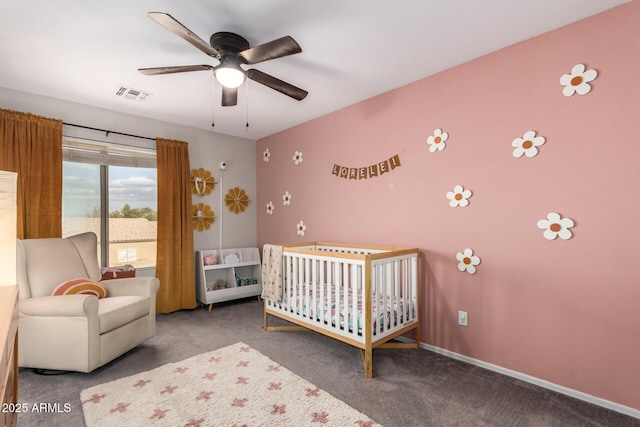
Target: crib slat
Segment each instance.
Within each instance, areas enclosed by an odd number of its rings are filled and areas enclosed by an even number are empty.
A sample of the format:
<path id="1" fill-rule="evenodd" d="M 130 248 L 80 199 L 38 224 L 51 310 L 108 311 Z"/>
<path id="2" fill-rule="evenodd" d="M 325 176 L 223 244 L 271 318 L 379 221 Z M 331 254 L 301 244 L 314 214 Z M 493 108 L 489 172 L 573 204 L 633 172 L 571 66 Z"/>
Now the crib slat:
<path id="1" fill-rule="evenodd" d="M 308 258 L 304 258 L 303 262 L 301 267 L 302 267 L 304 273 L 302 281 L 303 287 L 304 302 L 304 306 L 306 309 L 306 314 L 307 318 L 312 319 L 312 312 L 313 308 L 310 306 L 309 277 L 309 264 L 310 260 Z"/>
<path id="2" fill-rule="evenodd" d="M 403 323 L 407 323 L 411 320 L 410 311 L 411 311 L 412 299 L 413 297 L 410 284 L 411 276 L 411 264 L 405 259 L 403 263 L 402 276 L 402 303 Z"/>
<path id="3" fill-rule="evenodd" d="M 339 273 L 336 260 L 330 263 L 332 267 L 333 287 L 333 295 L 335 295 L 335 316 L 337 316 L 335 319 L 335 325 L 337 329 L 341 329 L 341 321 L 340 317 L 341 311 L 340 312 L 341 304 L 341 299 L 339 283 Z M 333 316 L 333 306 L 332 309 L 332 321 L 334 321 Z"/>
<path id="4" fill-rule="evenodd" d="M 359 325 L 360 313 L 358 306 L 363 306 L 363 304 L 359 304 L 360 300 L 359 294 L 362 294 L 362 298 L 364 298 L 364 292 L 361 287 L 360 270 L 360 266 L 352 265 L 350 266 L 351 272 L 351 280 L 350 285 L 353 289 L 352 314 L 352 327 L 353 333 L 356 337 L 359 333 L 360 328 L 363 328 L 364 325 Z M 364 328 L 360 330 L 364 332 Z"/>
<path id="5" fill-rule="evenodd" d="M 343 305 L 340 306 L 340 311 L 342 315 L 343 319 L 343 326 L 345 333 L 349 334 L 349 316 L 348 309 L 350 302 L 348 291 L 348 279 L 345 279 L 345 275 L 347 274 L 347 268 L 345 264 L 341 263 L 338 267 L 340 271 L 340 291 L 342 294 Z"/>
<path id="6" fill-rule="evenodd" d="M 312 297 L 311 296 L 312 304 L 310 307 L 310 314 L 315 322 L 319 319 L 319 314 L 317 311 L 318 307 L 317 302 L 317 260 L 314 259 L 309 261 L 311 265 L 310 278 L 310 282 Z"/>
<path id="7" fill-rule="evenodd" d="M 319 290 L 318 288 L 319 295 L 318 295 L 321 313 L 319 313 L 319 321 L 324 324 L 324 320 L 326 311 L 326 300 L 324 297 L 326 284 L 324 280 L 324 276 L 325 262 L 322 260 L 318 260 L 318 280 Z"/>
<path id="8" fill-rule="evenodd" d="M 373 267 L 375 274 L 375 286 L 371 288 L 375 291 L 375 293 L 372 298 L 372 304 L 375 309 L 375 314 L 376 334 L 379 334 L 382 330 L 382 326 L 383 322 L 380 321 L 381 313 L 380 308 L 381 298 L 384 298 L 383 282 L 382 277 L 382 265 L 378 264 Z"/>
<path id="9" fill-rule="evenodd" d="M 389 276 L 390 270 L 389 263 L 382 263 L 381 266 L 381 271 L 382 283 L 381 285 L 383 297 L 382 299 L 382 303 L 380 307 L 381 321 L 381 328 L 380 333 L 385 332 L 389 328 L 388 323 L 389 314 L 388 311 L 388 306 L 390 299 L 390 286 L 393 286 Z"/>
<path id="10" fill-rule="evenodd" d="M 399 326 L 404 318 L 402 315 L 402 311 L 404 304 L 402 303 L 400 290 L 402 277 L 401 272 L 401 268 L 404 261 L 398 260 L 393 262 L 394 270 L 394 283 L 393 290 L 394 288 L 393 301 L 393 309 L 396 317 L 392 321 L 392 326 Z"/>
<path id="11" fill-rule="evenodd" d="M 403 311 L 404 317 L 403 323 L 405 323 L 409 320 L 406 315 L 408 306 L 410 302 L 410 296 L 408 293 L 410 276 L 409 273 L 410 271 L 408 267 L 409 263 L 405 259 L 402 264 L 402 269 L 401 276 L 402 274 L 401 289 L 401 294 L 403 307 Z"/>
<path id="12" fill-rule="evenodd" d="M 297 285 L 298 291 L 298 301 L 300 313 L 306 317 L 307 317 L 306 306 L 305 307 L 306 301 L 305 299 L 306 297 L 304 282 L 304 258 L 297 258 L 298 268 L 298 276 L 297 281 L 298 287 Z"/>
<path id="13" fill-rule="evenodd" d="M 414 292 L 411 285 L 413 265 L 409 262 L 405 262 L 404 265 L 405 269 L 404 270 L 403 293 L 404 297 L 403 301 L 404 307 L 403 313 L 405 317 L 405 322 L 409 322 L 413 320 L 412 312 L 413 302 L 415 297 Z"/>
<path id="14" fill-rule="evenodd" d="M 320 296 L 320 307 L 321 311 L 320 316 L 320 320 L 322 324 L 325 324 L 325 318 L 327 303 L 325 297 L 325 277 L 326 261 L 322 260 L 318 260 L 319 266 L 319 274 Z"/>
<path id="15" fill-rule="evenodd" d="M 413 288 L 412 286 L 414 275 L 414 273 L 417 278 L 417 272 L 416 265 L 411 262 L 406 262 L 406 274 L 405 285 L 406 291 L 405 306 L 405 310 L 407 322 L 413 321 L 414 317 L 414 309 L 416 302 L 417 295 L 416 294 L 417 288 Z"/>
<path id="16" fill-rule="evenodd" d="M 381 294 L 380 289 L 380 266 L 376 263 L 372 265 L 372 287 L 371 285 L 372 293 L 371 299 L 372 311 L 372 330 L 374 330 L 375 334 L 379 334 L 380 330 L 379 311 L 379 302 Z M 373 326 L 375 322 L 375 329 Z"/>
<path id="17" fill-rule="evenodd" d="M 397 313 L 395 321 L 394 326 L 401 326 L 407 318 L 403 314 L 403 310 L 406 306 L 403 300 L 404 294 L 402 291 L 402 283 L 404 279 L 403 273 L 402 269 L 405 264 L 405 259 L 396 262 L 395 271 L 396 275 L 395 282 L 395 301 L 396 313 Z"/>
<path id="18" fill-rule="evenodd" d="M 287 280 L 289 289 L 289 300 L 288 307 L 290 312 L 295 313 L 295 309 L 294 307 L 296 294 L 295 291 L 295 276 L 294 267 L 295 261 L 293 256 L 289 257 L 289 261 L 288 274 Z"/>

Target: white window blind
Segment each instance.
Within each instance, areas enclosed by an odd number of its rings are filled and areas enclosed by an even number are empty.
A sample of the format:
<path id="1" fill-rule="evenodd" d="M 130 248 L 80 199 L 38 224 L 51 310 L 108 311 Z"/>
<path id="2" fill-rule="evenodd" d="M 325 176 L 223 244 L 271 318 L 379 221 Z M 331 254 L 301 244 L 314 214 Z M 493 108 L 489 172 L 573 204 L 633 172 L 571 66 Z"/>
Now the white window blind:
<path id="1" fill-rule="evenodd" d="M 152 168 L 156 168 L 156 155 L 155 150 L 135 147 L 129 147 L 110 144 L 105 144 L 74 140 L 66 137 L 63 141 L 63 160 L 73 162 L 117 166 Z"/>

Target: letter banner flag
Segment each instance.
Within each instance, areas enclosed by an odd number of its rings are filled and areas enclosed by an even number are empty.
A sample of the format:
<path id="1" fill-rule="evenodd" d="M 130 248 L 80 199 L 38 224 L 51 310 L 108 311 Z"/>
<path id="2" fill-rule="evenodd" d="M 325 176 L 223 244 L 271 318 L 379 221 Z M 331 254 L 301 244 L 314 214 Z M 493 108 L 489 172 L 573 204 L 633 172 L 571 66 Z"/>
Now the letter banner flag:
<path id="1" fill-rule="evenodd" d="M 348 167 L 335 164 L 333 165 L 332 174 L 338 177 L 351 180 L 368 179 L 382 175 L 393 170 L 401 165 L 400 159 L 398 153 L 389 159 L 367 166 L 357 167 Z"/>

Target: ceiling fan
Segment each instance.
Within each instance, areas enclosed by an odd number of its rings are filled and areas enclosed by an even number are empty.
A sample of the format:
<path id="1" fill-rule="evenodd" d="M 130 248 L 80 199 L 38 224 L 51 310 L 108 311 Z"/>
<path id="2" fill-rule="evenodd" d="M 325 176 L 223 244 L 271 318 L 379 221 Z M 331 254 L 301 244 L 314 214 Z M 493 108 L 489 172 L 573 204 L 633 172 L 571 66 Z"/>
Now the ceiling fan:
<path id="1" fill-rule="evenodd" d="M 302 49 L 292 37 L 286 36 L 251 48 L 247 40 L 238 34 L 227 32 L 218 32 L 211 35 L 209 45 L 195 34 L 170 15 L 162 12 L 148 12 L 149 17 L 173 33 L 182 38 L 206 54 L 220 61 L 217 66 L 204 64 L 200 65 L 170 66 L 138 69 L 142 74 L 152 75 L 211 70 L 217 80 L 222 86 L 222 106 L 233 106 L 237 104 L 237 89 L 247 78 L 257 82 L 299 101 L 305 98 L 309 92 L 256 69 L 243 69 L 242 64 L 252 65 L 269 60 L 300 53 Z"/>

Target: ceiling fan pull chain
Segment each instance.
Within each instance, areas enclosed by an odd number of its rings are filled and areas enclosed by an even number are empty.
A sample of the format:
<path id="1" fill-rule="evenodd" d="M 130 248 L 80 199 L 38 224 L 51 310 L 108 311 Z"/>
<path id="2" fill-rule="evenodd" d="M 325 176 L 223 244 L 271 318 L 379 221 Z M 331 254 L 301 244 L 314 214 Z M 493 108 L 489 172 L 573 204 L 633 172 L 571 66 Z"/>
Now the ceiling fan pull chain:
<path id="1" fill-rule="evenodd" d="M 211 127 L 214 128 L 215 126 L 215 119 L 214 121 L 215 113 L 215 77 L 213 73 L 212 72 L 211 87 L 211 100 L 212 108 L 211 119 L 212 117 Z"/>
<path id="2" fill-rule="evenodd" d="M 249 127 L 249 84 L 247 81 L 246 85 L 246 89 L 245 93 L 246 97 L 246 120 L 245 131 L 248 131 Z"/>

